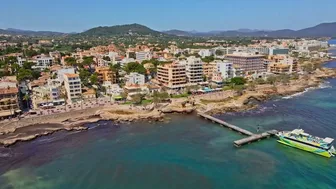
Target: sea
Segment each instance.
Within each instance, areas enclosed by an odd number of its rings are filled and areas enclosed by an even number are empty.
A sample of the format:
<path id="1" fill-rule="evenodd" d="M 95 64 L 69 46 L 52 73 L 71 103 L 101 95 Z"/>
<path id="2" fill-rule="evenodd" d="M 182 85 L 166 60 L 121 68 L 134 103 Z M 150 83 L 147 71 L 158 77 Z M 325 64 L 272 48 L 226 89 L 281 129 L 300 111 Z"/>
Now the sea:
<path id="1" fill-rule="evenodd" d="M 9 148 L 0 148 L 0 189 L 146 189 L 150 188 L 161 189 L 297 189 L 336 189 L 336 158 L 327 158 L 279 144 L 275 138 L 267 139 L 238 148 L 233 145 L 233 141 L 244 137 L 244 136 L 194 115 L 169 115 L 166 121 L 157 123 L 139 122 L 128 124 L 118 124 L 108 121 L 103 121 L 89 125 L 90 130 L 82 132 L 60 132 L 28 142 L 21 142 Z M 300 128 L 313 135 L 336 138 L 336 79 L 329 79 L 319 87 L 292 96 L 277 98 L 263 103 L 256 109 L 239 113 L 229 113 L 215 116 L 253 132 L 261 132 L 272 129 L 283 130 L 289 130 Z M 336 67 L 336 61 L 327 63 L 325 67 Z"/>

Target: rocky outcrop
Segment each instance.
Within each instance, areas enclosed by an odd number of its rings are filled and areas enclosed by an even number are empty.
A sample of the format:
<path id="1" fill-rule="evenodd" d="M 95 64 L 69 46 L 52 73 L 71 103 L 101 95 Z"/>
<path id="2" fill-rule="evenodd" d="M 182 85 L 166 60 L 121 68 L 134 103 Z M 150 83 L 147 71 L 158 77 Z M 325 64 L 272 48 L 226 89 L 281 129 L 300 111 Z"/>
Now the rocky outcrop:
<path id="1" fill-rule="evenodd" d="M 193 107 L 180 108 L 176 107 L 167 107 L 162 109 L 161 108 L 161 112 L 166 113 L 191 113 L 196 109 Z"/>
<path id="2" fill-rule="evenodd" d="M 45 136 L 61 130 L 72 131 L 87 130 L 87 127 L 81 126 L 77 124 L 68 125 L 56 124 L 39 124 L 37 125 L 33 125 L 22 127 L 17 129 L 13 132 L 0 135 L 0 144 L 1 144 L 7 147 L 8 146 L 12 145 L 20 141 L 29 141 L 41 136 Z"/>

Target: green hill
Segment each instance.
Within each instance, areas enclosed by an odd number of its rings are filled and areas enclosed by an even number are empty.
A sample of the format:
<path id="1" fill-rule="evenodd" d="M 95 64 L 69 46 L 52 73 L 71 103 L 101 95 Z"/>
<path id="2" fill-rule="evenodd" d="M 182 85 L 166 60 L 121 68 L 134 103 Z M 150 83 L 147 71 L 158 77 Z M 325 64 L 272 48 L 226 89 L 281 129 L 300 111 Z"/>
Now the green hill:
<path id="1" fill-rule="evenodd" d="M 123 35 L 158 35 L 163 34 L 159 32 L 151 29 L 145 26 L 138 24 L 129 24 L 127 25 L 105 26 L 103 28 L 102 26 L 93 28 L 81 33 L 80 34 L 80 35 L 91 36 L 104 36 Z"/>

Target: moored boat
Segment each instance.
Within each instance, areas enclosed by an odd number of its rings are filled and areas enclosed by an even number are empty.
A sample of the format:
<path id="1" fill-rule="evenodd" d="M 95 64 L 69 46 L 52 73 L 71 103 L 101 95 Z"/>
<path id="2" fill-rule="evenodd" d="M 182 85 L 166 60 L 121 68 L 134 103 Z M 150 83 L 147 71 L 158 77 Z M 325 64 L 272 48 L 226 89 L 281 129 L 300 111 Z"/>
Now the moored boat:
<path id="1" fill-rule="evenodd" d="M 328 158 L 336 155 L 336 151 L 332 144 L 334 140 L 333 138 L 329 138 L 329 137 L 323 139 L 306 133 L 301 129 L 296 129 L 292 131 L 283 131 L 276 134 L 276 136 L 279 138 L 278 142 L 282 144 L 283 144 L 303 150 L 317 154 Z"/>

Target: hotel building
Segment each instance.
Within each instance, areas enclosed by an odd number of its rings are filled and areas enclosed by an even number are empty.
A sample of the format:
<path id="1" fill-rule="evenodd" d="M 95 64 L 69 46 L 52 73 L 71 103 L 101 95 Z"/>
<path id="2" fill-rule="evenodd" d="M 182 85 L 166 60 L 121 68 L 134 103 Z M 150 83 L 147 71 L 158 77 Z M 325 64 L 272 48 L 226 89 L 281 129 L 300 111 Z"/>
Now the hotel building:
<path id="1" fill-rule="evenodd" d="M 159 65 L 157 68 L 157 80 L 164 86 L 170 89 L 180 89 L 184 88 L 187 82 L 186 70 L 186 66 L 177 62 L 176 62 L 169 64 Z"/>
<path id="2" fill-rule="evenodd" d="M 109 67 L 96 67 L 96 69 L 95 70 L 98 75 L 98 80 L 101 82 L 109 81 L 113 83 L 116 83 L 116 73 L 112 71 Z"/>
<path id="3" fill-rule="evenodd" d="M 226 55 L 226 60 L 227 60 L 233 63 L 234 66 L 237 66 L 244 71 L 246 75 L 252 74 L 256 72 L 265 72 L 264 61 L 265 56 L 263 55 L 256 55 L 248 53 L 233 53 L 235 54 L 230 54 Z"/>
<path id="4" fill-rule="evenodd" d="M 80 100 L 82 91 L 81 88 L 81 81 L 78 74 L 73 74 L 65 73 L 64 76 L 64 84 L 67 94 L 68 99 L 70 102 L 74 102 Z"/>
<path id="5" fill-rule="evenodd" d="M 13 115 L 18 111 L 20 111 L 18 99 L 18 88 L 17 88 L 15 83 L 3 82 L 1 82 L 0 85 L 0 119 L 7 118 Z M 9 83 L 9 85 L 6 84 Z"/>
<path id="6" fill-rule="evenodd" d="M 188 57 L 186 61 L 181 61 L 178 63 L 183 64 L 186 66 L 186 70 L 187 82 L 193 84 L 195 84 L 203 82 L 203 63 L 200 58 L 197 58 L 193 56 L 189 57 Z"/>

